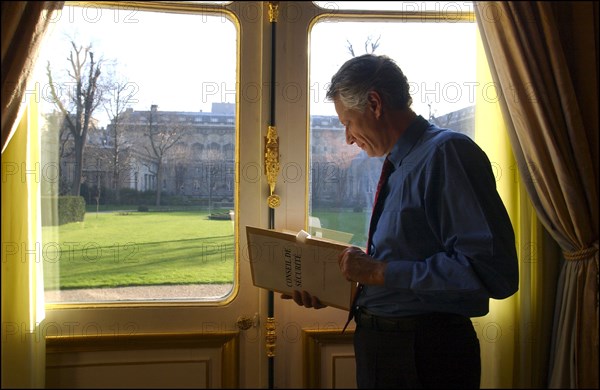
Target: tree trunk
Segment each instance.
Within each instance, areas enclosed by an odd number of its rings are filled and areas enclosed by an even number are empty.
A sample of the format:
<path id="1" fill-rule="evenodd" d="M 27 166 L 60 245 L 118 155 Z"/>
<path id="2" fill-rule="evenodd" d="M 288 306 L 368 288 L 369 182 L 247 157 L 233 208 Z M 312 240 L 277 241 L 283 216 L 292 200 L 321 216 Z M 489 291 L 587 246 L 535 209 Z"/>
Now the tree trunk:
<path id="1" fill-rule="evenodd" d="M 162 161 L 159 160 L 158 164 L 157 165 L 157 175 L 156 202 L 156 206 L 160 206 L 161 199 L 162 181 Z"/>
<path id="2" fill-rule="evenodd" d="M 84 155 L 83 144 L 83 140 L 78 137 L 75 140 L 75 164 L 74 171 L 73 184 L 71 190 L 71 195 L 75 196 L 79 196 L 81 193 L 81 185 L 83 170 L 83 159 Z"/>
<path id="3" fill-rule="evenodd" d="M 118 152 L 116 152 L 114 160 L 114 167 L 113 178 L 115 189 L 115 201 L 117 205 L 120 205 L 120 170 L 118 155 Z"/>

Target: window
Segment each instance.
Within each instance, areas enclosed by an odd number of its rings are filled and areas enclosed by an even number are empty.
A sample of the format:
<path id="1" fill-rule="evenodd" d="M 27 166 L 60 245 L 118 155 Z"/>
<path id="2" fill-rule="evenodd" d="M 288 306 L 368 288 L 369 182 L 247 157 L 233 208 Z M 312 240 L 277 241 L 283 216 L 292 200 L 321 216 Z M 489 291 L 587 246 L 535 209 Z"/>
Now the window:
<path id="1" fill-rule="evenodd" d="M 310 35 L 310 116 L 328 116 L 330 120 L 311 124 L 310 135 L 309 224 L 309 232 L 326 235 L 330 238 L 365 247 L 374 193 L 383 160 L 369 158 L 355 145 L 346 145 L 344 127 L 340 125 L 332 102 L 326 101 L 325 96 L 331 77 L 343 63 L 352 57 L 367 53 L 384 54 L 394 58 L 409 80 L 413 101 L 412 108 L 418 114 L 442 126 L 466 133 L 473 138 L 476 74 L 476 25 L 473 18 L 467 15 L 472 11 L 472 4 L 466 2 L 464 7 L 451 10 L 457 14 L 448 14 L 439 9 L 437 14 L 427 13 L 417 16 L 394 12 L 386 19 L 356 21 L 349 18 L 336 18 L 335 13 L 317 21 L 313 26 Z M 377 2 L 335 2 L 340 9 L 347 5 L 355 9 L 376 9 Z M 392 2 L 401 11 L 437 11 L 428 9 L 407 9 L 411 2 Z M 431 2 L 435 5 L 449 7 L 446 3 Z M 331 8 L 326 4 L 319 4 L 324 8 Z"/>
<path id="2" fill-rule="evenodd" d="M 47 303 L 104 303 L 119 302 L 216 301 L 226 299 L 236 280 L 234 226 L 230 212 L 235 203 L 234 158 L 237 124 L 235 118 L 237 74 L 237 27 L 217 5 L 213 14 L 204 6 L 201 14 L 169 12 L 153 12 L 132 8 L 104 8 L 91 4 L 80 7 L 67 4 L 54 22 L 53 30 L 42 47 L 36 72 L 37 87 L 41 89 L 40 113 L 43 118 L 43 165 L 57 167 L 56 180 L 46 180 L 42 185 L 43 197 L 44 277 Z M 202 118 L 216 109 L 227 121 L 216 136 Z M 78 118 L 77 113 L 85 106 L 76 93 L 79 80 L 84 90 L 95 91 L 90 109 Z M 90 65 L 99 70 L 97 79 L 89 79 Z M 214 90 L 215 84 L 227 88 L 226 95 Z M 230 172 L 225 176 L 214 169 L 201 169 L 209 166 Z M 229 153 L 211 153 L 225 148 Z M 203 145 L 211 145 L 205 154 Z"/>

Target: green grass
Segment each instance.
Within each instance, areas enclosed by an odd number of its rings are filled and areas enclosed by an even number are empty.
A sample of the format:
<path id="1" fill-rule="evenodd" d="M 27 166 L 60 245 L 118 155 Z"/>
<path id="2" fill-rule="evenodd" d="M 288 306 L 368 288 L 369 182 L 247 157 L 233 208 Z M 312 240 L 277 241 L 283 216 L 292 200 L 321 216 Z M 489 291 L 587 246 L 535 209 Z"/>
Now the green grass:
<path id="1" fill-rule="evenodd" d="M 231 221 L 209 220 L 206 212 L 192 211 L 170 212 L 135 212 L 126 213 L 113 212 L 87 213 L 83 222 L 66 224 L 59 227 L 56 239 L 52 239 L 53 228 L 44 228 L 45 237 L 44 250 L 45 284 L 47 290 L 62 289 L 205 283 L 232 283 L 234 275 L 234 244 L 233 225 Z"/>
<path id="2" fill-rule="evenodd" d="M 366 246 L 367 237 L 366 232 L 366 224 L 370 221 L 366 218 L 370 218 L 370 213 L 362 212 L 356 212 L 349 210 L 342 212 L 336 212 L 316 209 L 312 211 L 312 216 L 319 218 L 322 227 L 329 229 L 342 231 L 352 233 L 354 234 L 350 243 L 362 247 Z"/>
<path id="3" fill-rule="evenodd" d="M 207 212 L 194 209 L 183 211 L 153 211 L 147 212 L 127 211 L 86 212 L 84 222 L 64 224 L 57 228 L 45 227 L 43 249 L 45 286 L 46 290 L 86 288 L 107 288 L 128 286 L 233 283 L 234 277 L 234 238 L 232 222 L 227 220 L 209 220 Z M 312 215 L 320 218 L 322 227 L 354 233 L 351 244 L 364 246 L 366 241 L 365 228 L 367 213 L 349 211 L 339 212 L 314 210 Z"/>

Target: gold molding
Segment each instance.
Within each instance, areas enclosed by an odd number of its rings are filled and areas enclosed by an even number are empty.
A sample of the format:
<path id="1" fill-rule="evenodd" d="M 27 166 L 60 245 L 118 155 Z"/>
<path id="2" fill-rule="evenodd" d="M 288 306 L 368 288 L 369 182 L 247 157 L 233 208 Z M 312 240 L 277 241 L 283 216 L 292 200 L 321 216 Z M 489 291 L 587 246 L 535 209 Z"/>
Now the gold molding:
<path id="1" fill-rule="evenodd" d="M 268 6 L 269 23 L 276 23 L 278 20 L 279 13 L 278 6 L 279 1 L 269 1 Z"/>
<path id="2" fill-rule="evenodd" d="M 46 354 L 52 354 L 85 352 L 160 349 L 199 348 L 221 348 L 221 382 L 222 388 L 239 388 L 240 345 L 238 332 L 213 332 L 209 333 L 186 333 L 170 334 L 158 333 L 127 335 L 101 335 L 93 337 L 77 336 L 46 336 Z"/>
<path id="3" fill-rule="evenodd" d="M 328 344 L 346 344 L 353 345 L 353 340 L 354 330 L 348 330 L 342 334 L 341 329 L 337 330 L 302 330 L 302 348 L 303 370 L 303 388 L 323 388 L 321 381 L 321 350 L 323 345 Z"/>
<path id="4" fill-rule="evenodd" d="M 351 360 L 351 361 L 353 365 L 355 361 L 355 357 L 353 353 L 352 355 L 342 355 L 332 356 L 332 371 L 331 376 L 332 374 L 332 380 L 331 387 L 334 388 L 340 388 L 341 386 L 336 382 L 337 376 L 336 370 L 340 361 L 345 360 Z M 339 374 L 342 375 L 342 376 L 348 372 L 343 372 Z"/>
<path id="5" fill-rule="evenodd" d="M 274 208 L 278 207 L 280 204 L 280 197 L 274 193 L 278 175 L 280 170 L 279 153 L 279 141 L 276 126 L 268 126 L 267 134 L 265 138 L 265 172 L 269 186 L 270 192 L 269 196 L 267 200 L 269 207 Z"/>
<path id="6" fill-rule="evenodd" d="M 267 357 L 275 357 L 276 340 L 277 339 L 276 332 L 276 328 L 275 321 L 274 317 L 268 317 L 265 325 L 266 331 L 266 343 Z"/>
<path id="7" fill-rule="evenodd" d="M 61 370 L 69 368 L 81 369 L 82 368 L 106 368 L 117 367 L 121 368 L 125 366 L 147 366 L 165 364 L 171 364 L 175 363 L 179 364 L 192 363 L 197 363 L 204 364 L 204 375 L 205 379 L 204 388 L 210 388 L 210 359 L 201 359 L 195 360 L 191 359 L 189 360 L 180 360 L 172 361 L 174 360 L 152 361 L 140 361 L 124 363 L 120 362 L 108 363 L 96 363 L 72 364 L 46 365 L 46 371 L 51 373 L 51 370 Z M 46 385 L 52 385 L 48 380 L 48 376 L 46 376 Z"/>

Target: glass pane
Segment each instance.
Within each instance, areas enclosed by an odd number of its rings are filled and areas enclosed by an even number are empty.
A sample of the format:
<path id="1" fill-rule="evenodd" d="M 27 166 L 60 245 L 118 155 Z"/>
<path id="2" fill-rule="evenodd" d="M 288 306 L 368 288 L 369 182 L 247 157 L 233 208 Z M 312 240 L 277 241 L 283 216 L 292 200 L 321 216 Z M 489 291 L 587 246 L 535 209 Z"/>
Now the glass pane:
<path id="1" fill-rule="evenodd" d="M 233 212 L 235 201 L 237 34 L 235 25 L 221 14 L 183 14 L 67 6 L 53 22 L 53 31 L 42 47 L 36 72 L 36 87 L 41 95 L 40 114 L 46 121 L 43 127 L 43 165 L 46 173 L 43 187 L 44 274 L 47 303 L 186 300 L 207 301 L 224 299 L 231 291 L 235 280 L 235 245 Z"/>
<path id="2" fill-rule="evenodd" d="M 384 54 L 394 59 L 408 78 L 413 100 L 412 108 L 418 114 L 444 127 L 449 127 L 473 137 L 474 131 L 475 97 L 475 63 L 476 23 L 409 22 L 398 20 L 385 22 L 334 20 L 329 18 L 325 21 L 314 24 L 310 38 L 310 90 L 311 94 L 310 155 L 311 168 L 309 212 L 309 229 L 311 234 L 348 242 L 365 248 L 374 194 L 383 159 L 370 158 L 355 145 L 346 145 L 344 127 L 340 124 L 332 102 L 325 99 L 326 91 L 331 78 L 343 63 L 352 57 L 367 53 Z"/>

